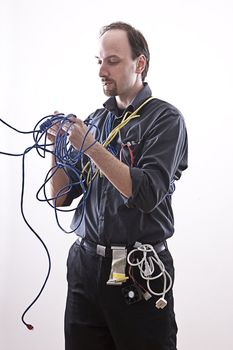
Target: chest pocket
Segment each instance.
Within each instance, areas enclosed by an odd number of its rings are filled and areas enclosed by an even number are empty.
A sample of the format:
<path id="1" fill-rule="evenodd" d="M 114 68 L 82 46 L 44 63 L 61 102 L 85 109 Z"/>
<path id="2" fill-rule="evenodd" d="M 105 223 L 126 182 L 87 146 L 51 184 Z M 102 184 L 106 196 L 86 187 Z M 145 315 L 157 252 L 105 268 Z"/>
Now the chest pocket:
<path id="1" fill-rule="evenodd" d="M 128 128 L 124 129 L 124 128 L 120 131 L 119 140 L 118 139 L 119 145 L 119 150 L 120 148 L 119 156 L 120 160 L 126 164 L 131 167 L 136 166 L 138 160 L 141 154 L 140 149 L 141 149 L 142 135 L 141 126 L 138 124 L 134 125 L 133 125 Z"/>

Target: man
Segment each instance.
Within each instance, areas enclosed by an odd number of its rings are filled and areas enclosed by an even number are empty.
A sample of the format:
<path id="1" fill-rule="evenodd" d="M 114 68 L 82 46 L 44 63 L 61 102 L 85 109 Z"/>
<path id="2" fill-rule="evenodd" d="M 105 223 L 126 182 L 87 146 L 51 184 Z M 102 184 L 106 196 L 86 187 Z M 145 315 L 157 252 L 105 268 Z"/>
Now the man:
<path id="1" fill-rule="evenodd" d="M 65 338 L 66 350 L 175 350 L 177 329 L 173 307 L 172 284 L 174 280 L 174 271 L 172 258 L 165 242 L 174 232 L 171 196 L 174 190 L 174 181 L 179 179 L 183 170 L 187 168 L 187 138 L 185 125 L 182 115 L 174 106 L 155 98 L 151 98 L 151 91 L 148 84 L 144 82 L 148 69 L 150 56 L 147 42 L 141 33 L 126 23 L 117 22 L 102 28 L 98 55 L 99 73 L 105 95 L 109 97 L 103 108 L 96 111 L 88 118 L 86 123 L 76 117 L 71 117 L 72 126 L 69 130 L 69 141 L 76 150 L 84 149 L 85 157 L 82 165 L 76 165 L 80 169 L 84 167 L 86 195 L 76 211 L 72 223 L 78 238 L 70 250 L 67 264 L 68 292 L 65 317 Z M 150 260 L 159 276 L 148 282 L 146 278 L 151 276 L 153 268 L 145 259 L 140 268 L 145 272 L 145 281 L 139 269 L 140 247 L 130 264 L 129 254 L 142 244 L 152 246 L 156 258 Z M 63 189 L 70 183 L 75 183 L 74 173 L 59 169 L 51 180 L 52 195 L 61 194 Z M 81 186 L 72 186 L 71 190 L 58 197 L 56 204 L 60 206 L 69 206 L 74 199 L 82 194 Z M 50 128 L 51 137 L 56 134 L 56 128 Z M 87 168 L 93 176 L 88 181 Z M 92 125 L 90 133 L 86 124 Z"/>

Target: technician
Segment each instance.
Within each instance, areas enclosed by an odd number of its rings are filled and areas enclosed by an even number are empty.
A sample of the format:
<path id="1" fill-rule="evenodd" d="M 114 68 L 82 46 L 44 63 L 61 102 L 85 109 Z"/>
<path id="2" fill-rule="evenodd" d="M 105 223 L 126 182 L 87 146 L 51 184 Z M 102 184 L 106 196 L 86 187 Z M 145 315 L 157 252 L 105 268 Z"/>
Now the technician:
<path id="1" fill-rule="evenodd" d="M 69 132 L 69 140 L 77 152 L 81 147 L 85 153 L 84 162 L 76 165 L 80 170 L 84 168 L 83 174 L 84 184 L 88 195 L 81 198 L 81 203 L 75 213 L 71 226 L 76 229 L 77 239 L 70 249 L 67 265 L 68 290 L 65 317 L 65 350 L 175 350 L 177 330 L 174 311 L 172 287 L 174 280 L 174 272 L 173 261 L 166 242 L 174 233 L 174 224 L 171 200 L 175 187 L 175 181 L 180 179 L 182 171 L 187 168 L 187 135 L 183 116 L 174 106 L 157 98 L 152 98 L 151 89 L 145 81 L 149 66 L 150 55 L 147 43 L 143 35 L 129 24 L 121 22 L 116 22 L 101 28 L 99 40 L 99 51 L 96 58 L 99 66 L 99 74 L 104 93 L 108 98 L 102 107 L 88 117 L 87 121 L 95 126 L 87 133 L 88 127 L 80 118 L 71 117 L 73 125 Z M 74 173 L 59 169 L 51 180 L 52 197 L 57 195 L 67 184 L 75 182 Z M 143 252 L 134 253 L 133 259 L 128 259 L 128 254 L 141 245 L 151 245 L 157 257 L 141 264 L 141 269 L 145 276 L 155 275 L 159 276 L 149 282 L 143 278 L 137 263 L 143 256 Z M 68 206 L 83 193 L 83 186 L 73 186 L 72 189 L 57 199 L 57 206 Z M 50 140 L 55 137 L 58 128 L 50 128 Z M 89 176 L 90 172 L 95 174 L 90 182 Z"/>

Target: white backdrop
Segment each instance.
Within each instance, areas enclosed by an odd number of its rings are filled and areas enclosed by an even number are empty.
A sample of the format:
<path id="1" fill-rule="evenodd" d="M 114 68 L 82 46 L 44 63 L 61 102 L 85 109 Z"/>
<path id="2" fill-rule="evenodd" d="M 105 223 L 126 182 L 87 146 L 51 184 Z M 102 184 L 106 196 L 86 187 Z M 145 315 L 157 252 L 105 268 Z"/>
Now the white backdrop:
<path id="1" fill-rule="evenodd" d="M 179 327 L 179 350 L 233 350 L 232 326 L 233 322 L 233 292 L 232 269 L 233 264 L 232 181 L 230 177 L 233 171 L 232 110 L 233 51 L 232 46 L 233 22 L 233 5 L 231 0 L 161 0 L 145 1 L 67 0 L 0 0 L 0 117 L 20 130 L 31 130 L 41 118 L 57 109 L 65 113 L 74 113 L 83 118 L 105 101 L 98 75 L 98 69 L 94 58 L 99 28 L 104 25 L 116 20 L 129 22 L 141 30 L 147 39 L 151 50 L 151 65 L 148 79 L 153 91 L 153 95 L 171 102 L 184 113 L 189 133 L 189 167 L 178 185 L 173 201 L 176 223 L 176 231 L 169 243 L 175 261 L 176 271 L 175 291 L 177 320 Z M 75 237 L 66 235 L 57 227 L 52 209 L 35 199 L 35 193 L 43 181 L 49 165 L 49 158 L 42 159 L 34 151 L 27 156 L 26 176 L 25 213 L 30 223 L 47 244 L 52 258 L 52 269 L 50 278 L 45 290 L 36 304 L 27 315 L 26 320 L 34 325 L 34 331 L 30 332 L 22 324 L 20 318 L 23 311 L 36 295 L 46 274 L 47 258 L 39 242 L 25 225 L 20 214 L 21 170 L 21 159 L 0 155 L 1 173 L 0 189 L 1 197 L 0 270 L 0 348 L 6 350 L 22 349 L 27 350 L 64 349 L 63 328 L 63 319 L 66 291 L 66 259 L 68 250 Z M 20 135 L 0 124 L 0 151 L 20 152 L 34 143 L 31 136 Z M 70 219 L 69 214 L 63 219 L 68 228 Z"/>

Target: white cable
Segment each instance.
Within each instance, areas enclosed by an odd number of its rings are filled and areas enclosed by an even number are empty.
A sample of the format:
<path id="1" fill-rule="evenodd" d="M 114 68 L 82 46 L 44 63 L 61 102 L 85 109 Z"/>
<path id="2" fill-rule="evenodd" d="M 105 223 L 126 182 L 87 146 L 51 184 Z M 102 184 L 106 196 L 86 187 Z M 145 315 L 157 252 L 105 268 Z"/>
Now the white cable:
<path id="1" fill-rule="evenodd" d="M 132 266 L 136 266 L 139 268 L 141 277 L 146 281 L 149 292 L 154 295 L 160 296 L 164 299 L 166 293 L 171 289 L 172 285 L 172 279 L 170 275 L 166 270 L 164 265 L 160 259 L 157 253 L 152 245 L 148 244 L 137 244 L 137 247 L 128 253 L 127 260 L 128 264 Z M 163 286 L 163 292 L 156 292 L 152 289 L 150 285 L 150 281 L 160 278 L 162 276 L 164 281 Z M 142 257 L 140 261 L 138 257 L 135 262 L 131 261 L 131 256 L 136 252 L 142 252 Z M 155 269 L 155 265 L 159 267 L 160 271 L 161 272 L 154 276 Z M 149 253 L 152 253 L 153 255 L 148 256 Z"/>

